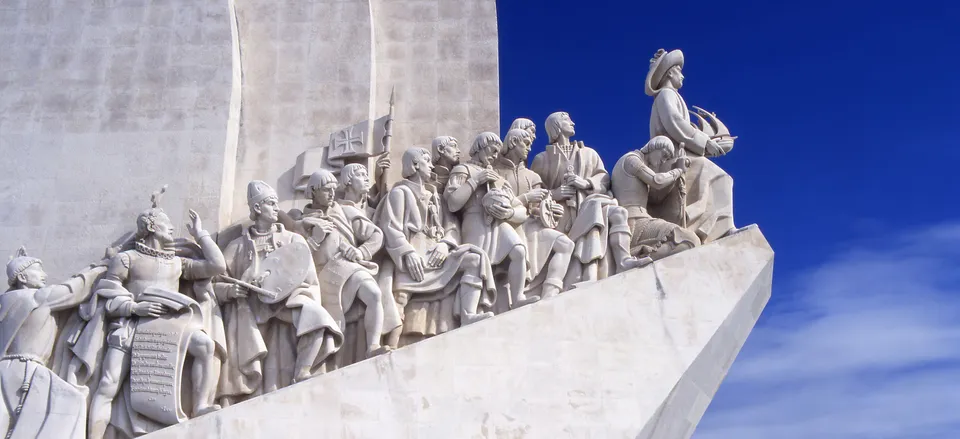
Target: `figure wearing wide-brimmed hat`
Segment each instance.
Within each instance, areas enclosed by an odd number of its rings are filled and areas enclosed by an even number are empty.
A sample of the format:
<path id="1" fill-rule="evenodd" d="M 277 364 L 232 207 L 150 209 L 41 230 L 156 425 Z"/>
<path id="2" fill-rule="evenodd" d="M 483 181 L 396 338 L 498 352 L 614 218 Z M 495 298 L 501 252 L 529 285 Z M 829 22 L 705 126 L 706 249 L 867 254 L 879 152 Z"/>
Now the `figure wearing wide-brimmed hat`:
<path id="1" fill-rule="evenodd" d="M 692 123 L 689 109 L 678 91 L 682 86 L 684 78 L 682 71 L 685 55 L 679 50 L 667 51 L 660 49 L 651 60 L 650 66 L 645 82 L 645 93 L 654 97 L 650 123 L 650 137 L 665 136 L 672 140 L 677 148 L 682 147 L 689 155 L 690 164 L 683 178 L 686 191 L 686 209 L 679 209 L 675 206 L 667 206 L 663 209 L 656 205 L 648 206 L 651 214 L 683 225 L 696 234 L 706 244 L 736 231 L 733 219 L 733 180 L 727 173 L 707 158 L 726 154 L 733 147 L 733 138 L 728 135 L 719 135 L 711 130 L 706 131 Z M 685 218 L 672 218 L 669 212 L 685 211 Z M 711 120 L 715 120 L 715 115 L 707 115 Z"/>

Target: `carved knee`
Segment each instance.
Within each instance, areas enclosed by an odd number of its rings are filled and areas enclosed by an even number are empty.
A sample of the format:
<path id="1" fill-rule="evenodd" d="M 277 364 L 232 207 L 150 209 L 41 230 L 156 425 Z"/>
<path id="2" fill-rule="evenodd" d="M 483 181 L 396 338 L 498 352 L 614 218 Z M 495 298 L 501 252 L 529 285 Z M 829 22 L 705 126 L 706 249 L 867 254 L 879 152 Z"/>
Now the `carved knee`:
<path id="1" fill-rule="evenodd" d="M 509 254 L 511 261 L 526 260 L 526 247 L 522 245 L 515 245 L 511 250 Z"/>
<path id="2" fill-rule="evenodd" d="M 197 332 L 192 338 L 190 348 L 189 350 L 192 356 L 196 358 L 204 358 L 210 356 L 212 356 L 215 350 L 215 344 L 213 340 L 203 332 Z"/>
<path id="3" fill-rule="evenodd" d="M 558 253 L 572 253 L 575 248 L 575 243 L 568 237 L 564 235 L 557 239 L 554 246 L 554 251 Z"/>
<path id="4" fill-rule="evenodd" d="M 462 260 L 462 266 L 465 271 L 471 273 L 479 272 L 481 260 L 481 256 L 477 254 L 473 253 L 467 253 Z"/>
<path id="5" fill-rule="evenodd" d="M 371 279 L 366 279 L 361 283 L 361 287 L 362 294 L 370 303 L 366 304 L 370 306 L 381 302 L 382 298 L 382 292 L 377 283 L 374 279 L 370 278 Z"/>
<path id="6" fill-rule="evenodd" d="M 608 221 L 611 234 L 616 233 L 630 233 L 631 231 L 628 222 L 628 213 L 626 209 L 620 206 L 611 206 L 608 211 Z"/>

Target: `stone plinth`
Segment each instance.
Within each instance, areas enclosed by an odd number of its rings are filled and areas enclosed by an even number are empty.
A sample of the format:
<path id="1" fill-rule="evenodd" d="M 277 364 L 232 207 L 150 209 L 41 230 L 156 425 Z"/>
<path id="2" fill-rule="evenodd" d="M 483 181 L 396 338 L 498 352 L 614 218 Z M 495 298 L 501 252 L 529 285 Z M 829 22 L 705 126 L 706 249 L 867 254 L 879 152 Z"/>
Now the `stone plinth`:
<path id="1" fill-rule="evenodd" d="M 292 438 L 444 438 L 497 437 L 553 438 L 689 438 L 770 296 L 774 253 L 756 227 L 728 238 L 568 292 L 558 297 L 484 321 L 146 436 L 151 439 L 288 437 Z"/>

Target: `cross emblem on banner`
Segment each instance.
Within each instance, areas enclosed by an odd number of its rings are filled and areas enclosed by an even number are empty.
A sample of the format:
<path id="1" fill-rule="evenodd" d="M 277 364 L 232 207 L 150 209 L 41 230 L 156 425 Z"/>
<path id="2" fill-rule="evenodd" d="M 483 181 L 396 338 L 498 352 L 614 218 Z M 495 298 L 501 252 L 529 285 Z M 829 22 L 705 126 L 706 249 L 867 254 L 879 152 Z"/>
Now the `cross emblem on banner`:
<path id="1" fill-rule="evenodd" d="M 338 156 L 356 154 L 362 151 L 364 146 L 363 132 L 354 133 L 355 127 L 353 126 L 342 130 L 335 135 L 332 147 L 333 152 Z"/>

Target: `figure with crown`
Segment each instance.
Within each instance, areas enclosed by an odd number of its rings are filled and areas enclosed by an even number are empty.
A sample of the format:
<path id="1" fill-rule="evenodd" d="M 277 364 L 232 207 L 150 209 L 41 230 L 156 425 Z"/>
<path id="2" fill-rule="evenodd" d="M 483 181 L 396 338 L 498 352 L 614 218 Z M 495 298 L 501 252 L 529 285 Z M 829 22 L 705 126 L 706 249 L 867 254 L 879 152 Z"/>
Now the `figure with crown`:
<path id="1" fill-rule="evenodd" d="M 55 313 L 77 307 L 91 296 L 96 279 L 106 271 L 106 260 L 90 266 L 62 284 L 46 285 L 46 277 L 41 260 L 28 255 L 22 246 L 6 267 L 9 289 L 0 295 L 0 395 L 7 409 L 0 409 L 0 434 L 10 437 L 53 439 L 81 439 L 86 437 L 87 396 L 85 390 L 59 377 L 48 367 L 52 357 L 60 328 Z"/>
<path id="2" fill-rule="evenodd" d="M 222 405 L 231 404 L 299 382 L 325 372 L 331 359 L 343 344 L 343 333 L 335 320 L 322 304 L 319 281 L 309 247 L 303 237 L 285 228 L 279 221 L 278 196 L 274 189 L 263 181 L 255 180 L 247 185 L 247 201 L 252 225 L 242 228 L 242 235 L 229 243 L 224 250 L 227 274 L 218 278 L 213 288 L 224 301 L 223 312 L 227 335 L 228 357 L 224 365 L 219 390 Z"/>
<path id="3" fill-rule="evenodd" d="M 88 439 L 103 438 L 109 426 L 113 426 L 115 437 L 135 437 L 218 409 L 215 400 L 220 367 L 216 343 L 203 323 L 203 309 L 193 298 L 181 293 L 181 280 L 207 280 L 224 272 L 226 268 L 223 255 L 209 233 L 203 229 L 199 216 L 191 209 L 188 230 L 199 245 L 203 258 L 180 257 L 175 250 L 174 225 L 159 205 L 161 192 L 154 194 L 152 207 L 138 215 L 134 247 L 119 253 L 111 259 L 106 274 L 97 284 L 90 305 L 93 315 L 73 349 L 81 356 L 91 356 L 102 351 L 101 377 L 91 400 Z M 192 357 L 192 408 L 187 414 L 180 408 L 181 392 L 180 370 L 187 355 Z"/>

